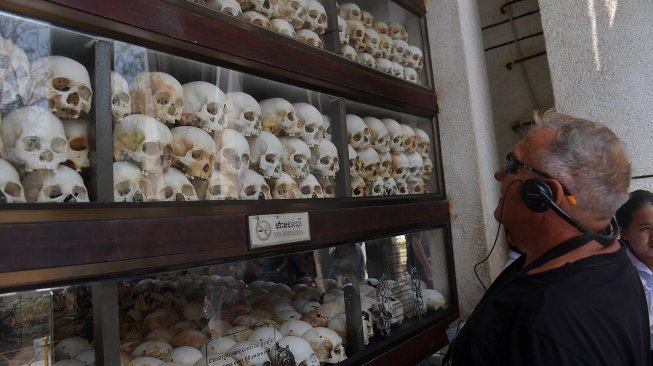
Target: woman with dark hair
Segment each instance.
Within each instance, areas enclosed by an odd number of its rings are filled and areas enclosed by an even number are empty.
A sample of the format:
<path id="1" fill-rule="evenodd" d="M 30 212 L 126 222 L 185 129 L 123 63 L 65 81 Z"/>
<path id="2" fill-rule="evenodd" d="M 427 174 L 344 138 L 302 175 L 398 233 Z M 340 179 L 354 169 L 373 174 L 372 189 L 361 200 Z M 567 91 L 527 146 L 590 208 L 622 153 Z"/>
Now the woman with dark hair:
<path id="1" fill-rule="evenodd" d="M 629 199 L 616 213 L 616 217 L 619 224 L 621 237 L 628 245 L 628 251 L 627 253 L 638 273 L 644 288 L 649 309 L 649 324 L 651 331 L 651 348 L 653 351 L 653 193 L 645 190 L 637 190 L 629 194 Z"/>

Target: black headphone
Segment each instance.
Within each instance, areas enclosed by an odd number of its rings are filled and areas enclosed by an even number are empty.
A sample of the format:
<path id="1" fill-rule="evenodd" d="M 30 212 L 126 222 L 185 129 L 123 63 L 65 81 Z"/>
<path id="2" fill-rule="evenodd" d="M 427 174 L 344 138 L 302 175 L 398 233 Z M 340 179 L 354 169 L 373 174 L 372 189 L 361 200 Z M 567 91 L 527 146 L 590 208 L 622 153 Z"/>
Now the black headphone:
<path id="1" fill-rule="evenodd" d="M 555 203 L 551 187 L 543 181 L 539 179 L 529 179 L 525 181 L 521 181 L 521 186 L 520 195 L 522 200 L 528 209 L 537 213 L 542 213 L 551 209 L 558 215 L 568 223 L 586 235 L 591 237 L 598 242 L 605 246 L 613 242 L 617 237 L 612 235 L 616 232 L 616 221 L 612 218 L 608 231 L 608 236 L 591 230 L 579 222 Z"/>

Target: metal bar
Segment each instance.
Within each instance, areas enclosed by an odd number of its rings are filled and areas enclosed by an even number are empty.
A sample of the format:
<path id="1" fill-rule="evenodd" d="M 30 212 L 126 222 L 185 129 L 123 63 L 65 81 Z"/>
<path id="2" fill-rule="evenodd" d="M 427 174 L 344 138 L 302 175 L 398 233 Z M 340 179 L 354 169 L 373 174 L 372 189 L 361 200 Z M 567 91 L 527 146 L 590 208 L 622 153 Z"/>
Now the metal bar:
<path id="1" fill-rule="evenodd" d="M 525 0 L 512 0 L 514 1 L 509 1 L 503 4 L 500 8 L 500 12 L 503 14 L 505 14 L 506 13 L 505 8 L 509 6 L 511 6 L 516 3 L 518 3 L 523 1 Z"/>
<path id="2" fill-rule="evenodd" d="M 513 20 L 532 15 L 533 14 L 541 12 L 538 8 L 537 10 L 532 11 L 519 15 L 515 16 L 499 22 L 482 27 L 481 30 L 486 30 L 503 24 L 508 23 Z"/>
<path id="3" fill-rule="evenodd" d="M 351 283 L 343 286 L 345 303 L 345 309 L 347 328 L 347 354 L 355 354 L 364 350 L 365 349 L 364 340 L 362 318 L 362 313 L 360 303 L 360 291 L 356 280 Z"/>
<path id="4" fill-rule="evenodd" d="M 546 51 L 544 51 L 534 54 L 518 59 L 515 60 L 506 64 L 506 68 L 509 70 L 512 70 L 513 66 L 516 64 L 535 58 L 545 55 L 546 55 Z"/>
<path id="5" fill-rule="evenodd" d="M 92 285 L 93 318 L 94 326 L 94 341 L 96 356 L 96 362 L 98 366 L 120 365 L 120 344 L 119 340 L 116 336 L 119 332 L 118 298 L 116 281 L 108 281 L 110 282 L 96 283 Z"/>
<path id="6" fill-rule="evenodd" d="M 509 41 L 496 45 L 490 47 L 485 49 L 484 51 L 487 52 L 494 49 L 498 48 L 524 40 L 538 36 L 543 35 L 543 32 L 539 32 L 537 33 L 531 34 L 517 39 Z"/>
<path id="7" fill-rule="evenodd" d="M 346 125 L 346 109 L 344 99 L 340 98 L 336 98 L 331 103 L 329 110 L 329 116 L 331 120 L 332 136 L 333 143 L 340 148 L 338 153 L 339 163 L 339 171 L 336 177 L 336 197 L 351 197 L 351 180 L 349 164 L 348 143 Z"/>

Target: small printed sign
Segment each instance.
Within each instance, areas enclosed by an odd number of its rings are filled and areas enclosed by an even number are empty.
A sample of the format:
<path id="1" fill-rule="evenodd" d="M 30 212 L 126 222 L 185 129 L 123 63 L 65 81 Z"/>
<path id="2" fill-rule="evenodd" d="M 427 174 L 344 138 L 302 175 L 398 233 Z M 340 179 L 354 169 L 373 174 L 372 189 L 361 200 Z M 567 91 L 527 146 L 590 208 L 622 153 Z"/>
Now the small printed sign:
<path id="1" fill-rule="evenodd" d="M 308 214 L 306 211 L 301 213 L 291 213 L 249 216 L 249 239 L 251 248 L 258 248 L 283 244 L 288 243 L 310 240 L 310 228 Z"/>

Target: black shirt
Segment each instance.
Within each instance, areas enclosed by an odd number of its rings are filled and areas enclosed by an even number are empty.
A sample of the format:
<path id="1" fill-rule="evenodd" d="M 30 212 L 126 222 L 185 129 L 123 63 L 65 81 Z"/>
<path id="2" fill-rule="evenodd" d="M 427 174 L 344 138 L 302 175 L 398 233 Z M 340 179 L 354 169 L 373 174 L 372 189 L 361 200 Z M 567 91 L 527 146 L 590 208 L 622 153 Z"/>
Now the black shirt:
<path id="1" fill-rule="evenodd" d="M 452 365 L 527 365 L 532 366 L 599 365 L 650 366 L 648 316 L 645 297 L 639 278 L 622 248 L 613 253 L 591 256 L 555 269 L 527 276 L 522 268 L 525 260 L 523 256 L 510 265 L 493 283 L 453 342 L 450 353 Z"/>

